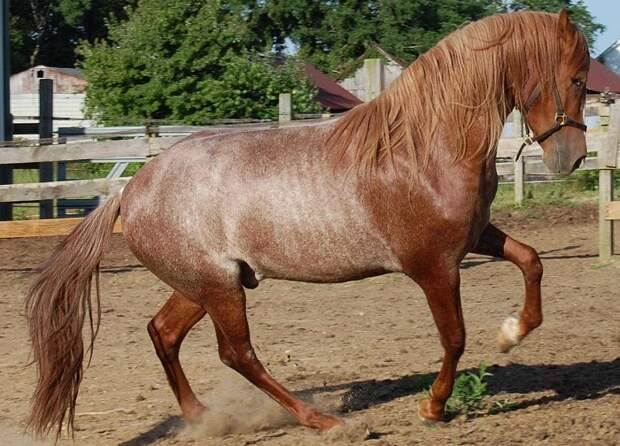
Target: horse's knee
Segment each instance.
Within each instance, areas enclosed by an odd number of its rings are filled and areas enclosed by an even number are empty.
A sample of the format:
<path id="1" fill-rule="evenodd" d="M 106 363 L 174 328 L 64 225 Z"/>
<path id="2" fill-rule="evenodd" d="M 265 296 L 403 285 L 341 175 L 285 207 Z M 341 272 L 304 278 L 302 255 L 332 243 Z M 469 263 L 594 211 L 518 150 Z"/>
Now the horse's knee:
<path id="1" fill-rule="evenodd" d="M 539 256 L 536 250 L 526 245 L 522 255 L 521 262 L 521 267 L 523 271 L 526 281 L 530 283 L 538 282 L 542 279 L 543 273 L 543 266 Z"/>

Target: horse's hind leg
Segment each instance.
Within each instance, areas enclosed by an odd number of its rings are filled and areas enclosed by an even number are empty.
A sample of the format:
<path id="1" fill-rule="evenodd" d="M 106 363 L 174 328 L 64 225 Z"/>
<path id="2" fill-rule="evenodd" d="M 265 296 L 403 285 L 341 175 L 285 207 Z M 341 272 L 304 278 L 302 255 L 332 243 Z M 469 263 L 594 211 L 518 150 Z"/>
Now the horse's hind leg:
<path id="1" fill-rule="evenodd" d="M 214 324 L 219 347 L 219 354 L 222 362 L 235 370 L 280 404 L 296 418 L 303 425 L 325 431 L 344 422 L 339 418 L 321 413 L 312 408 L 295 396 L 276 381 L 265 369 L 256 356 L 251 344 L 249 328 L 246 315 L 246 299 L 244 291 L 241 286 L 210 290 L 205 306 Z"/>
<path id="2" fill-rule="evenodd" d="M 196 397 L 191 388 L 179 362 L 179 354 L 181 343 L 188 332 L 206 313 L 202 306 L 197 304 L 175 291 L 166 303 L 148 325 L 148 331 L 155 347 L 156 352 L 163 366 L 171 387 L 178 401 L 185 419 L 189 421 L 196 421 L 205 409 Z"/>
<path id="3" fill-rule="evenodd" d="M 478 245 L 472 252 L 503 258 L 518 266 L 523 274 L 525 282 L 525 303 L 518 319 L 511 317 L 507 318 L 502 325 L 498 337 L 499 348 L 503 352 L 508 352 L 513 346 L 518 345 L 523 338 L 542 323 L 541 282 L 543 271 L 543 267 L 537 252 L 531 247 L 513 239 L 494 226 L 489 223 L 483 232 Z"/>

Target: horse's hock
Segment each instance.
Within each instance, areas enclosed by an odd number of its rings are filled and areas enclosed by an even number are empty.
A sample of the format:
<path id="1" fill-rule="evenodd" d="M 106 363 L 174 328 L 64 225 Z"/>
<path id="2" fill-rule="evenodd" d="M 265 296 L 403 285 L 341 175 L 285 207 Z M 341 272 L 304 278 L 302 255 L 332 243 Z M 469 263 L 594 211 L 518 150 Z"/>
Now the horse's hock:
<path id="1" fill-rule="evenodd" d="M 599 257 L 601 261 L 610 261 L 614 253 L 614 220 L 620 220 L 620 201 L 614 201 L 614 170 L 620 168 L 620 103 L 615 103 L 610 108 L 609 128 L 607 138 L 607 143 L 603 145 L 599 154 Z"/>

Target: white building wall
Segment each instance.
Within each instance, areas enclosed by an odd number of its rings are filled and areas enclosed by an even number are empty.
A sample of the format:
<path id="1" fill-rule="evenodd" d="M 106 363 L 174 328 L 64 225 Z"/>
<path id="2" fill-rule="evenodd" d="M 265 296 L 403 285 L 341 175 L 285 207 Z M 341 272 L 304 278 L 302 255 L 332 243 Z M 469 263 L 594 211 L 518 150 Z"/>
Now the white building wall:
<path id="1" fill-rule="evenodd" d="M 365 102 L 369 100 L 367 89 L 367 74 L 363 65 L 352 75 L 339 82 L 341 86 L 363 101 Z M 387 88 L 395 79 L 399 77 L 402 71 L 402 67 L 399 65 L 389 60 L 384 59 L 383 68 L 383 74 L 382 78 L 384 83 L 383 88 Z"/>
<path id="2" fill-rule="evenodd" d="M 84 111 L 85 93 L 77 93 L 75 94 L 54 94 L 53 112 L 54 117 L 73 118 L 70 120 L 54 120 L 53 131 L 57 131 L 58 127 L 90 127 L 95 125 L 94 121 L 89 120 L 84 117 Z M 36 119 L 24 119 L 24 117 L 35 117 L 39 115 L 39 94 L 13 94 L 11 97 L 11 112 L 14 117 L 14 122 L 19 123 L 28 123 L 37 122 Z"/>

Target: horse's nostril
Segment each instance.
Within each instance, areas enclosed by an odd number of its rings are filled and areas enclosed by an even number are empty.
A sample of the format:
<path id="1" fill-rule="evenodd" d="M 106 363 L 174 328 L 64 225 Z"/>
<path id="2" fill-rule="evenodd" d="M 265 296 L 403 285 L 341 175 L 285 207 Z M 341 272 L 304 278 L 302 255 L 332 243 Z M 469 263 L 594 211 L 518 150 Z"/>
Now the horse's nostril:
<path id="1" fill-rule="evenodd" d="M 579 168 L 584 160 L 585 160 L 586 156 L 583 156 L 576 160 L 576 161 L 573 166 L 572 171 L 574 171 Z"/>

